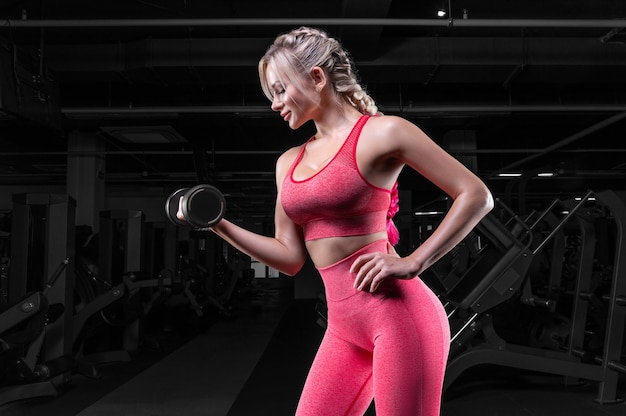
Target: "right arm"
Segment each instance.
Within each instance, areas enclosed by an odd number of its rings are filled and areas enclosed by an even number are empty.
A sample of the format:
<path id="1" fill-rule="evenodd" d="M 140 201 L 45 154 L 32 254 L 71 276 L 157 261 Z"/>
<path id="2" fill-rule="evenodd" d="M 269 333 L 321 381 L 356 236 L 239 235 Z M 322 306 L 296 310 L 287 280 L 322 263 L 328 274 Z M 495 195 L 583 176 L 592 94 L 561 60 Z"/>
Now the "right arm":
<path id="1" fill-rule="evenodd" d="M 280 194 L 283 180 L 292 161 L 294 152 L 292 149 L 281 156 L 276 165 L 276 172 L 277 198 L 274 217 L 275 229 L 274 237 L 263 236 L 247 230 L 223 219 L 219 223 L 212 227 L 212 231 L 239 250 L 245 253 L 256 260 L 285 274 L 292 276 L 300 270 L 306 259 L 306 251 L 300 227 L 291 221 L 284 211 L 280 199 Z"/>

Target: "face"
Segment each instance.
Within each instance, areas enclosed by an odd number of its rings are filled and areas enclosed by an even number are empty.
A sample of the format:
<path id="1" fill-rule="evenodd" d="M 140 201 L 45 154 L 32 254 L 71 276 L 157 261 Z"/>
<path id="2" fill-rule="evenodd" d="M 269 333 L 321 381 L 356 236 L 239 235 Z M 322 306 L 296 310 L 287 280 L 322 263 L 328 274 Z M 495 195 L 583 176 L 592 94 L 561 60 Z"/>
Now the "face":
<path id="1" fill-rule="evenodd" d="M 273 94 L 271 106 L 272 110 L 278 112 L 283 119 L 288 123 L 290 128 L 295 130 L 313 118 L 313 113 L 318 106 L 311 98 L 315 90 L 311 83 L 303 82 L 306 86 L 304 90 L 286 80 L 285 77 L 280 77 L 274 67 L 270 64 L 267 69 L 267 81 Z"/>

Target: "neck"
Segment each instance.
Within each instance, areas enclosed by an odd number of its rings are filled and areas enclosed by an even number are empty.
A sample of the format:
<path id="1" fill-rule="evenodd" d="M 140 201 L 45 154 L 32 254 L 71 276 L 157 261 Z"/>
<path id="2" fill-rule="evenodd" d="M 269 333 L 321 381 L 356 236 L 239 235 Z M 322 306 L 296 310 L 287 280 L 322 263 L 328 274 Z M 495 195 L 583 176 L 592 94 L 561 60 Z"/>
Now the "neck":
<path id="1" fill-rule="evenodd" d="M 324 138 L 335 139 L 339 139 L 343 140 L 345 137 L 345 130 L 353 127 L 356 122 L 362 115 L 361 113 L 349 104 L 346 104 L 338 109 L 334 108 L 330 110 L 323 111 L 314 121 L 317 133 L 315 134 L 316 139 Z"/>

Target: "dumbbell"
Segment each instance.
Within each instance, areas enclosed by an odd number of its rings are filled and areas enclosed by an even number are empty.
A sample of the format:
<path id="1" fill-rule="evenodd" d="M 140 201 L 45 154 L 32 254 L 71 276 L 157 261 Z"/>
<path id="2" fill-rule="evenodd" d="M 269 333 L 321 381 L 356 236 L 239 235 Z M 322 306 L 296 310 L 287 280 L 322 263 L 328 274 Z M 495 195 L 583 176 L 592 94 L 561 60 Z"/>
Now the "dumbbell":
<path id="1" fill-rule="evenodd" d="M 190 226 L 196 228 L 208 228 L 213 226 L 221 220 L 225 212 L 226 206 L 226 201 L 221 191 L 213 186 L 206 184 L 202 184 L 189 188 L 182 188 L 172 192 L 166 201 L 165 206 L 166 215 L 170 221 L 176 225 L 183 226 Z M 186 220 L 182 220 L 177 217 L 179 206 Z"/>

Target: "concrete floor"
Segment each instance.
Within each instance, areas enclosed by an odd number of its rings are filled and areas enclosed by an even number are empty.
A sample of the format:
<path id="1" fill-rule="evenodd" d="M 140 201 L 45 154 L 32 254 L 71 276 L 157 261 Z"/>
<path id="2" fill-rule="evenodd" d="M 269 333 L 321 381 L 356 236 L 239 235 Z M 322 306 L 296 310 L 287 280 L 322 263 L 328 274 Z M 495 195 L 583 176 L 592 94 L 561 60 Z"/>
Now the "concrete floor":
<path id="1" fill-rule="evenodd" d="M 293 300 L 293 282 L 289 280 L 265 279 L 255 283 L 234 306 L 232 319 L 217 319 L 191 336 L 162 342 L 170 346 L 163 351 L 144 351 L 129 363 L 114 363 L 101 368 L 102 377 L 98 380 L 75 376 L 68 388 L 55 397 L 13 402 L 0 407 L 1 416 L 75 415 L 86 416 L 113 415 L 119 416 L 142 415 L 279 416 L 292 414 L 304 377 L 323 333 L 316 320 L 313 301 Z M 597 393 L 597 383 L 590 382 L 570 387 L 562 385 L 562 377 L 506 368 L 485 366 L 474 368 L 455 381 L 445 394 L 442 407 L 442 416 L 626 416 L 626 404 L 599 405 L 593 401 Z M 621 383 L 620 392 L 626 395 L 626 383 Z"/>

